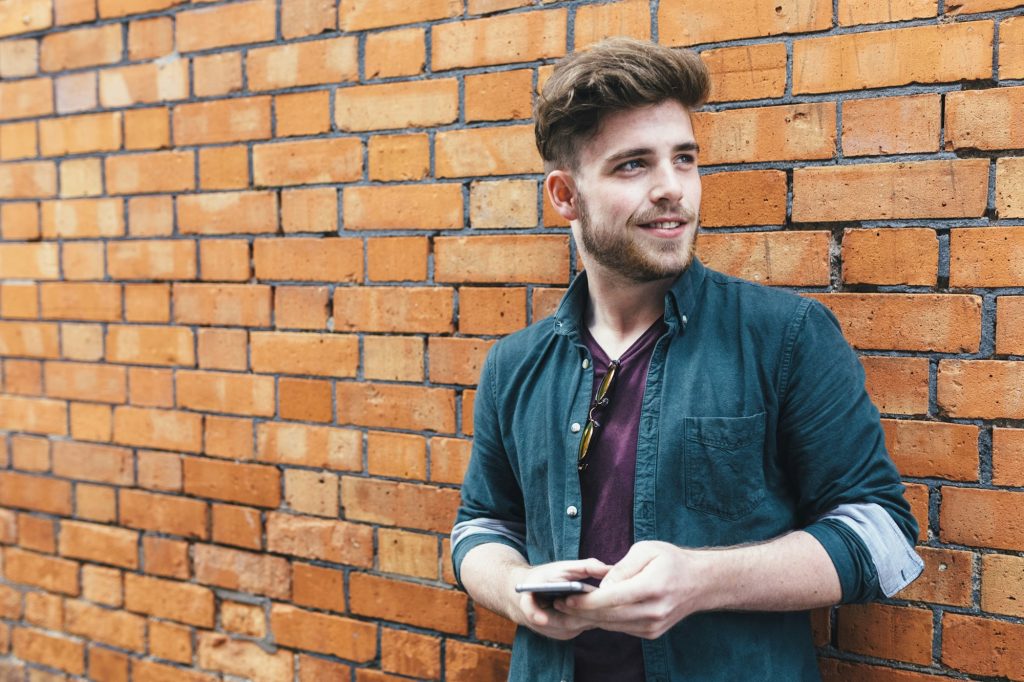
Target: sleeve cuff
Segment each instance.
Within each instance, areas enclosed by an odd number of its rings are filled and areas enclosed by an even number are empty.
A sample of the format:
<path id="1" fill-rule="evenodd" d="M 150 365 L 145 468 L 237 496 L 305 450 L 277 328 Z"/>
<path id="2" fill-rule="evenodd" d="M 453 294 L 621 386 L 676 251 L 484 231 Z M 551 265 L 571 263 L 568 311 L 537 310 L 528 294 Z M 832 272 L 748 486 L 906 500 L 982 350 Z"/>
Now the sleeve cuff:
<path id="1" fill-rule="evenodd" d="M 488 533 L 477 533 L 460 539 L 458 543 L 452 545 L 452 562 L 454 574 L 459 587 L 464 590 L 465 588 L 461 580 L 461 564 L 467 553 L 476 546 L 484 544 L 493 543 L 509 546 L 521 554 L 523 553 L 523 545 L 503 535 Z"/>
<path id="2" fill-rule="evenodd" d="M 824 518 L 801 530 L 813 536 L 824 548 L 832 561 L 838 575 L 841 587 L 841 603 L 860 603 L 870 601 L 880 596 L 878 577 L 866 548 L 857 536 L 839 520 L 832 518 Z"/>

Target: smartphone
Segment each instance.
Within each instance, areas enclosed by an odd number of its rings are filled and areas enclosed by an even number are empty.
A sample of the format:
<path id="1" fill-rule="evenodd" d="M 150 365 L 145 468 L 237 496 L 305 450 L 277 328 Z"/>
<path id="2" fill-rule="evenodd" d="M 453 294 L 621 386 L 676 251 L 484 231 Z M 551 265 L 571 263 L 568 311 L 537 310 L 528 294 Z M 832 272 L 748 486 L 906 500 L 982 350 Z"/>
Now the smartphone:
<path id="1" fill-rule="evenodd" d="M 592 591 L 596 588 L 592 585 L 578 581 L 562 581 L 560 582 L 534 583 L 522 583 L 515 586 L 516 592 L 530 592 L 550 598 L 555 598 L 567 596 L 573 594 L 584 593 Z"/>

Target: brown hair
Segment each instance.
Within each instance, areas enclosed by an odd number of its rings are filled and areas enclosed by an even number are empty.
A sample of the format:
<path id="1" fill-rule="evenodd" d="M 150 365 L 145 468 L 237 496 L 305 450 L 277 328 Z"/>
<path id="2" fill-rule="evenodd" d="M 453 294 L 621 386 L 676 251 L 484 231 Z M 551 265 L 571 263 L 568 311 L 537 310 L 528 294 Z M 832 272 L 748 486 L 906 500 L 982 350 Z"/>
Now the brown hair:
<path id="1" fill-rule="evenodd" d="M 595 133 L 603 117 L 612 112 L 656 104 L 668 100 L 675 100 L 690 110 L 699 107 L 707 98 L 710 86 L 708 70 L 697 54 L 689 50 L 671 48 L 628 38 L 614 38 L 603 41 L 583 52 L 573 54 L 560 61 L 538 97 L 534 112 L 536 144 L 548 171 L 558 167 L 575 169 L 577 163 L 579 145 Z"/>

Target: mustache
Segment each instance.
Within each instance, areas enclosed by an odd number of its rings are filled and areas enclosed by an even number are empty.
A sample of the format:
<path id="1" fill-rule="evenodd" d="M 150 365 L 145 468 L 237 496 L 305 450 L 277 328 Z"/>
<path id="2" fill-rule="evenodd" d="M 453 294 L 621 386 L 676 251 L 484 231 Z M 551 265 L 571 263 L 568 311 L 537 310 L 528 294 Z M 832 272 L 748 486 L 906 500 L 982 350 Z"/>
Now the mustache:
<path id="1" fill-rule="evenodd" d="M 644 211 L 633 215 L 628 222 L 632 225 L 639 225 L 649 223 L 656 220 L 670 217 L 682 219 L 689 223 L 695 222 L 697 218 L 697 212 L 685 206 L 679 205 L 673 209 L 657 208 Z"/>

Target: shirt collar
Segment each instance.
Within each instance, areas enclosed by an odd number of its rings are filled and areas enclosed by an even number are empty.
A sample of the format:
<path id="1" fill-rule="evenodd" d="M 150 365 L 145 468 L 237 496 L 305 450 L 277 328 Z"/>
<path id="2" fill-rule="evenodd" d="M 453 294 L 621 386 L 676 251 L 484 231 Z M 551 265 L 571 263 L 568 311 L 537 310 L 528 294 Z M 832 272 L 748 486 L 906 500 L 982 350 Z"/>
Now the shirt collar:
<path id="1" fill-rule="evenodd" d="M 706 277 L 706 268 L 695 256 L 688 267 L 682 272 L 665 295 L 665 321 L 671 333 L 675 334 L 693 320 L 697 311 L 697 295 Z M 553 316 L 553 332 L 557 335 L 571 336 L 578 335 L 587 300 L 587 275 L 584 271 L 576 276 L 563 296 Z"/>

